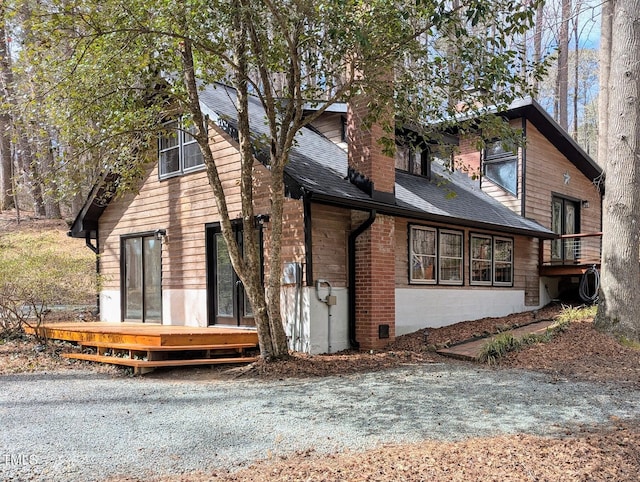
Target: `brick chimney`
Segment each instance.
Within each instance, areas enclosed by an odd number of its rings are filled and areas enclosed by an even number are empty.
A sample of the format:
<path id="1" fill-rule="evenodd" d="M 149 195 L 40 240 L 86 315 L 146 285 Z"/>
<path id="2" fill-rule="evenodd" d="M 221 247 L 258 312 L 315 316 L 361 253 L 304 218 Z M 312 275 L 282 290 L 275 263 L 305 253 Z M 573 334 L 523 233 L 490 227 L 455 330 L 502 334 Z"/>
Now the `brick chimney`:
<path id="1" fill-rule="evenodd" d="M 391 203 L 395 202 L 395 159 L 385 154 L 380 139 L 393 138 L 394 118 L 392 108 L 384 107 L 383 114 L 387 117 L 370 126 L 366 125 L 369 110 L 367 97 L 363 95 L 355 98 L 348 105 L 347 123 L 348 147 L 348 162 L 350 179 L 374 199 Z M 383 131 L 382 123 L 387 123 L 390 127 L 391 133 Z M 369 188 L 364 184 L 369 183 Z"/>
<path id="2" fill-rule="evenodd" d="M 356 286 L 349 286 L 350 296 L 355 296 L 355 335 L 361 350 L 368 350 L 382 348 L 395 338 L 395 217 L 377 213 L 374 223 L 358 235 L 355 244 L 355 253 L 350 253 L 355 259 L 355 276 L 349 277 Z M 385 132 L 381 123 L 366 127 L 365 123 L 368 112 L 368 100 L 364 97 L 359 97 L 350 103 L 348 110 L 348 149 L 349 177 L 351 181 L 371 196 L 372 200 L 391 204 L 395 203 L 395 159 L 385 154 L 383 146 L 377 141 L 384 136 L 388 137 L 393 135 L 394 115 L 392 108 L 386 110 L 391 133 Z M 352 211 L 352 230 L 354 231 L 367 220 L 369 213 L 358 211 Z"/>

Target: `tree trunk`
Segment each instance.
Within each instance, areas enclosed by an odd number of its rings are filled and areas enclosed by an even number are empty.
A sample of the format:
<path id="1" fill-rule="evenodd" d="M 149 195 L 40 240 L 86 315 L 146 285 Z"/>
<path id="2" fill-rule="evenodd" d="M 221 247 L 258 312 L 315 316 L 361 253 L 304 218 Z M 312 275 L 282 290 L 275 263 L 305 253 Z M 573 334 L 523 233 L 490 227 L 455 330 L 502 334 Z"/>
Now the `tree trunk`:
<path id="1" fill-rule="evenodd" d="M 573 72 L 574 82 L 572 101 L 573 101 L 573 108 L 572 137 L 577 140 L 578 138 L 578 111 L 579 89 L 579 62 L 580 58 L 579 37 L 579 19 L 577 14 L 573 20 L 573 24 L 574 50 L 574 68 Z M 580 11 L 581 2 L 576 2 L 576 12 Z"/>
<path id="2" fill-rule="evenodd" d="M 561 24 L 560 27 L 558 47 L 559 47 L 558 58 L 557 89 L 557 103 L 558 107 L 557 114 L 557 120 L 561 127 L 568 131 L 568 61 L 569 39 L 569 19 L 571 11 L 571 0 L 562 0 Z"/>
<path id="3" fill-rule="evenodd" d="M 41 143 L 41 154 L 43 161 L 43 176 L 48 179 L 47 185 L 44 195 L 44 204 L 47 219 L 62 219 L 59 197 L 59 191 L 57 182 L 55 180 L 55 176 L 53 172 L 55 161 L 50 139 L 47 137 Z"/>
<path id="4" fill-rule="evenodd" d="M 24 185 L 28 187 L 32 198 L 33 204 L 34 215 L 38 217 L 45 217 L 46 214 L 39 168 L 36 157 L 29 138 L 29 130 L 27 124 L 14 118 L 14 123 L 15 135 L 18 139 L 17 161 L 22 174 Z"/>
<path id="5" fill-rule="evenodd" d="M 14 205 L 14 199 L 12 193 L 12 162 L 10 116 L 3 112 L 0 116 L 0 210 L 11 209 Z"/>
<path id="6" fill-rule="evenodd" d="M 605 0 L 602 6 L 601 23 L 601 29 L 599 55 L 599 82 L 598 105 L 598 147 L 596 159 L 601 168 L 605 169 L 606 163 L 608 156 L 608 149 L 607 134 L 608 130 L 609 90 L 609 82 L 611 63 L 611 50 L 612 30 L 613 8 L 613 0 Z"/>
<path id="7" fill-rule="evenodd" d="M 614 6 L 611 46 L 611 67 L 608 85 L 609 90 L 608 109 L 608 130 L 600 134 L 607 135 L 608 157 L 606 164 L 606 190 L 603 209 L 602 269 L 600 299 L 596 321 L 596 327 L 640 342 L 640 241 L 638 237 L 640 222 L 640 128 L 640 0 L 617 0 Z"/>
<path id="8" fill-rule="evenodd" d="M 281 300 L 282 258 L 281 254 L 283 223 L 284 197 L 284 167 L 287 159 L 281 158 L 274 162 L 271 171 L 271 196 L 272 200 L 270 226 L 269 274 L 267 288 L 267 305 L 269 309 L 269 318 L 274 356 L 281 357 L 288 354 L 288 346 L 281 313 Z"/>
<path id="9" fill-rule="evenodd" d="M 536 12 L 536 18 L 534 30 L 534 47 L 533 58 L 536 63 L 540 62 L 542 58 L 542 34 L 543 28 L 544 6 L 544 2 L 540 2 L 537 7 Z M 536 93 L 539 91 L 540 83 L 539 79 L 534 79 L 534 83 L 533 86 Z"/>
<path id="10" fill-rule="evenodd" d="M 14 203 L 14 199 L 12 196 L 12 170 L 11 137 L 11 117 L 4 107 L 0 112 L 0 209 L 4 210 L 13 207 Z M 10 69 L 9 54 L 5 21 L 5 13 L 4 8 L 0 5 L 0 61 L 1 65 L 0 78 L 0 87 L 4 93 L 3 97 L 6 96 L 6 85 L 9 79 L 6 75 Z"/>

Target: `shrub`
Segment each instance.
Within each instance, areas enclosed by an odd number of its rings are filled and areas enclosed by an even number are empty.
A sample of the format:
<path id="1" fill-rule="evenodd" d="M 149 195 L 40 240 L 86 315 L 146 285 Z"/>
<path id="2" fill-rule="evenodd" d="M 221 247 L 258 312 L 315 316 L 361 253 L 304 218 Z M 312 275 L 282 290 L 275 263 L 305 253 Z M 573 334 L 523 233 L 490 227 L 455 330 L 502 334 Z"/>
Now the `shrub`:
<path id="1" fill-rule="evenodd" d="M 15 336 L 22 333 L 24 325 L 39 327 L 52 305 L 88 304 L 94 302 L 98 281 L 95 274 L 95 256 L 87 249 L 67 237 L 61 231 L 46 231 L 42 232 L 25 231 L 4 234 L 0 236 L 0 336 L 5 337 Z"/>

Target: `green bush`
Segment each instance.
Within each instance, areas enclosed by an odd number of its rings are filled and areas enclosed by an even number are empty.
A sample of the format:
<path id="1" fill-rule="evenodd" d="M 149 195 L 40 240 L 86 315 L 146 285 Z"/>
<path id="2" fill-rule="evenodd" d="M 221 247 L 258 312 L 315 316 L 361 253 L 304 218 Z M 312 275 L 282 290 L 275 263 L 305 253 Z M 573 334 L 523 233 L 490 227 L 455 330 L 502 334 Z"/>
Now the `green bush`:
<path id="1" fill-rule="evenodd" d="M 49 309 L 54 305 L 72 305 L 94 303 L 98 282 L 95 273 L 95 257 L 92 252 L 76 241 L 69 238 L 61 231 L 23 231 L 0 235 L 0 335 L 5 337 L 22 333 L 24 324 L 41 324 Z"/>

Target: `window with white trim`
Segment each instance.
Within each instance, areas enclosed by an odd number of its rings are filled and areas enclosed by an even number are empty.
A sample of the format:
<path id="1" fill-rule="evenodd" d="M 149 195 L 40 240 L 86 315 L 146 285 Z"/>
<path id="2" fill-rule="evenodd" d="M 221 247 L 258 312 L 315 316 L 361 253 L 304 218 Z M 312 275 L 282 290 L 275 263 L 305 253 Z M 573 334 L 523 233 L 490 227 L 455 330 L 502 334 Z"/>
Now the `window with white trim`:
<path id="1" fill-rule="evenodd" d="M 436 284 L 436 279 L 437 234 L 437 229 L 419 226 L 412 226 L 410 232 L 410 245 L 411 249 L 410 272 L 410 281 L 415 283 Z"/>
<path id="2" fill-rule="evenodd" d="M 501 237 L 479 234 L 471 234 L 470 239 L 470 283 L 473 285 L 513 286 L 514 250 L 514 242 L 512 238 Z"/>
<path id="3" fill-rule="evenodd" d="M 487 143 L 484 151 L 483 170 L 484 176 L 510 193 L 517 196 L 517 190 L 518 186 L 517 179 L 518 159 L 517 152 L 517 146 L 510 142 L 502 140 L 497 140 Z"/>
<path id="4" fill-rule="evenodd" d="M 470 241 L 471 259 L 471 274 L 470 278 L 471 284 L 484 285 L 492 285 L 493 255 L 493 240 L 491 236 L 479 235 L 471 235 Z"/>
<path id="5" fill-rule="evenodd" d="M 440 230 L 439 237 L 439 282 L 442 284 L 463 284 L 463 237 L 462 232 L 445 230 Z"/>
<path id="6" fill-rule="evenodd" d="M 193 136 L 195 132 L 195 126 L 186 123 L 181 120 L 176 120 L 165 123 L 164 130 L 159 137 L 159 178 L 166 178 L 184 174 L 195 170 L 201 168 L 204 164 L 202 153 L 196 140 Z"/>
<path id="7" fill-rule="evenodd" d="M 502 238 L 494 237 L 494 285 L 507 286 L 513 286 L 513 240 L 509 238 Z"/>
<path id="8" fill-rule="evenodd" d="M 420 284 L 446 284 L 459 285 L 463 284 L 463 233 L 458 231 L 412 225 L 410 229 L 410 250 L 409 254 L 410 260 L 409 277 L 411 283 Z"/>

